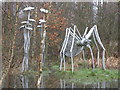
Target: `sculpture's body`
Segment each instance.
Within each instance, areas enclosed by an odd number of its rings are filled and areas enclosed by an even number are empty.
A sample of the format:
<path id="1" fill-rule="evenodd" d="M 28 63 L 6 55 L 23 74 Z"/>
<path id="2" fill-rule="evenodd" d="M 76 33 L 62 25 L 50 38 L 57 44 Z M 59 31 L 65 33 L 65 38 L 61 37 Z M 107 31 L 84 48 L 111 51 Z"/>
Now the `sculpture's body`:
<path id="1" fill-rule="evenodd" d="M 22 64 L 22 72 L 28 70 L 28 61 L 29 55 L 30 41 L 31 35 L 30 34 L 33 29 L 33 27 L 31 23 L 31 22 L 35 22 L 35 20 L 30 18 L 30 11 L 34 9 L 34 7 L 27 7 L 22 11 L 27 11 L 28 13 L 28 18 L 27 19 L 29 20 L 21 22 L 21 24 L 25 24 L 23 25 L 19 28 L 24 30 L 24 56 Z"/>
<path id="2" fill-rule="evenodd" d="M 98 67 L 99 65 L 99 49 L 97 43 L 97 41 L 103 50 L 102 59 L 102 67 L 105 71 L 105 49 L 101 41 L 98 33 L 97 26 L 95 25 L 91 28 L 89 32 L 87 34 L 88 28 L 88 26 L 86 29 L 83 35 L 84 36 L 81 36 L 76 26 L 77 25 L 74 25 L 74 29 L 70 28 L 72 27 L 66 29 L 66 33 L 62 48 L 61 47 L 60 55 L 61 59 L 60 70 L 62 69 L 62 63 L 64 60 L 64 72 L 65 70 L 65 55 L 69 57 L 71 57 L 72 67 L 72 73 L 74 70 L 73 57 L 77 55 L 81 52 L 83 52 L 83 57 L 85 56 L 84 53 L 84 48 L 88 47 L 90 49 L 91 57 L 92 55 L 93 70 L 95 66 L 94 65 L 94 59 L 92 49 L 90 43 L 91 45 L 90 41 L 91 42 L 90 38 L 92 37 L 96 46 L 98 50 L 98 57 L 97 55 Z"/>

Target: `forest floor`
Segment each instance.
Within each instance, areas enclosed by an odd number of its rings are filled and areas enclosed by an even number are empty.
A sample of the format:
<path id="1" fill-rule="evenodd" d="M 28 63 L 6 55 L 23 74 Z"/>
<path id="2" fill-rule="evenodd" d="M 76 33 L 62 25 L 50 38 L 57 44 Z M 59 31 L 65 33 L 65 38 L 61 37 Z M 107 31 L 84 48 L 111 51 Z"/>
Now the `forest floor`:
<path id="1" fill-rule="evenodd" d="M 96 67 L 93 71 L 92 66 L 92 65 L 91 61 L 93 60 L 87 60 L 85 63 L 83 60 L 79 61 L 81 60 L 77 61 L 78 60 L 74 61 L 74 67 L 75 69 L 73 73 L 72 74 L 71 68 L 71 64 L 70 60 L 66 62 L 66 70 L 65 72 L 62 67 L 62 71 L 59 70 L 59 64 L 57 64 L 57 63 L 52 66 L 51 69 L 47 69 L 49 70 L 44 72 L 50 72 L 50 70 L 52 71 L 53 75 L 60 79 L 60 78 L 64 79 L 69 82 L 73 82 L 78 83 L 82 81 L 83 84 L 87 83 L 91 84 L 97 82 L 107 81 L 116 80 L 120 79 L 120 76 L 118 72 L 119 72 L 118 58 L 112 57 L 111 57 L 107 59 L 106 62 L 106 70 L 104 70 L 103 71 L 102 66 L 101 62 L 102 63 L 101 61 L 103 60 L 100 60 L 100 65 L 98 68 L 96 63 Z"/>

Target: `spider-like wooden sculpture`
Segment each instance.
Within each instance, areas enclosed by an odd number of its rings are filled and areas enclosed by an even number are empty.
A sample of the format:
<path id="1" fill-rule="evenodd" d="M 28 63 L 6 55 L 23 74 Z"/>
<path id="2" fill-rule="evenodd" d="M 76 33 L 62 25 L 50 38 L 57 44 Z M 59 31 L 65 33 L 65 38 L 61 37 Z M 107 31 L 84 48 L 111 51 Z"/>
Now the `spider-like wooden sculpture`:
<path id="1" fill-rule="evenodd" d="M 60 71 L 62 68 L 62 64 L 64 60 L 64 72 L 65 70 L 65 54 L 67 57 L 71 57 L 72 69 L 72 73 L 74 70 L 74 68 L 73 57 L 77 55 L 81 52 L 83 52 L 83 58 L 85 58 L 84 55 L 85 57 L 84 52 L 84 50 L 87 46 L 90 50 L 90 51 L 92 59 L 93 69 L 95 68 L 94 61 L 93 52 L 91 46 L 91 41 L 92 39 L 90 38 L 94 38 L 93 39 L 98 51 L 97 57 L 98 67 L 99 65 L 99 48 L 97 43 L 97 41 L 103 50 L 102 55 L 102 67 L 105 71 L 106 67 L 105 69 L 105 49 L 102 43 L 98 33 L 97 26 L 95 25 L 91 28 L 89 32 L 87 34 L 88 28 L 87 26 L 85 30 L 85 31 L 82 37 L 78 30 L 76 25 L 75 24 L 73 30 L 70 26 L 70 28 L 66 28 L 66 32 L 65 37 L 60 53 L 61 62 L 60 65 Z"/>

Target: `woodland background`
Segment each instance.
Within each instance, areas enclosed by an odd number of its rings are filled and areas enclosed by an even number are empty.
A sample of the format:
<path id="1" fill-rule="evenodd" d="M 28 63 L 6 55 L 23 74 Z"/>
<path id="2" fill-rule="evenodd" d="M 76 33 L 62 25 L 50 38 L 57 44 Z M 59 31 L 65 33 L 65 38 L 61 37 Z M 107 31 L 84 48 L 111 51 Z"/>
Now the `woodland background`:
<path id="1" fill-rule="evenodd" d="M 9 66 L 9 63 L 11 63 L 10 68 L 15 68 L 13 69 L 19 68 L 20 70 L 23 57 L 23 31 L 18 29 L 21 25 L 20 22 L 26 19 L 26 14 L 22 11 L 25 7 L 25 5 L 33 6 L 36 8 L 32 13 L 32 18 L 34 18 L 38 23 L 38 20 L 42 18 L 42 14 L 40 12 L 39 8 L 44 8 L 49 9 L 50 13 L 48 14 L 47 23 L 46 22 L 47 28 L 46 47 L 45 66 L 49 67 L 54 64 L 58 64 L 60 63 L 60 59 L 59 54 L 61 48 L 65 33 L 65 28 L 72 26 L 74 24 L 76 24 L 82 36 L 86 27 L 89 27 L 89 30 L 95 23 L 98 27 L 98 31 L 100 35 L 102 42 L 106 49 L 106 56 L 107 68 L 118 68 L 118 63 L 117 65 L 118 59 L 118 3 L 116 2 L 107 2 L 95 4 L 92 2 L 51 2 L 53 3 L 45 2 L 2 2 L 2 55 L 3 69 L 3 73 L 6 71 Z M 34 70 L 38 70 L 38 64 L 40 56 L 40 33 L 36 23 L 35 25 L 34 23 L 34 30 L 32 31 L 31 42 L 29 58 L 29 68 Z M 90 54 L 88 49 L 87 48 L 85 52 L 86 54 L 86 58 L 90 60 Z M 93 46 L 94 50 L 94 54 L 96 57 L 97 51 L 94 44 Z M 12 59 L 12 62 L 9 61 Z M 96 9 L 92 8 L 97 8 L 97 11 Z"/>

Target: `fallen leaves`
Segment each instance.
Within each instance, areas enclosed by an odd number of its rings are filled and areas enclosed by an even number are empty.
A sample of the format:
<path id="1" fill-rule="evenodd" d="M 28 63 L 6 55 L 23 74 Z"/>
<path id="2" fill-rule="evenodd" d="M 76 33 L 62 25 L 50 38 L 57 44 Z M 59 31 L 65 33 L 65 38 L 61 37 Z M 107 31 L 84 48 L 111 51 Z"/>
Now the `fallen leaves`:
<path id="1" fill-rule="evenodd" d="M 109 57 L 105 60 L 106 68 L 109 69 L 118 69 L 119 68 L 118 61 L 119 59 L 115 57 Z M 92 60 L 90 58 L 87 62 L 89 63 L 89 66 L 92 66 Z M 102 59 L 100 59 L 100 66 L 98 67 L 102 67 Z M 97 62 L 95 62 L 96 67 L 97 66 Z M 96 60 L 95 59 L 95 61 L 96 61 Z"/>

